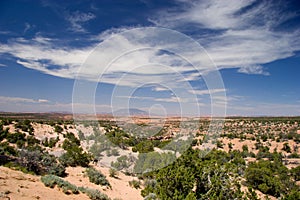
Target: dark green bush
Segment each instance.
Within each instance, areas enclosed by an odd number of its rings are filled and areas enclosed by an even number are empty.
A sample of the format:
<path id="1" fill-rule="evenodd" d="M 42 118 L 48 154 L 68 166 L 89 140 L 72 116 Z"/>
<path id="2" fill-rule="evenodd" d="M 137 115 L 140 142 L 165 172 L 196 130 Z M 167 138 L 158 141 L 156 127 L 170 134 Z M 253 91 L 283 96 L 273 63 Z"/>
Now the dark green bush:
<path id="1" fill-rule="evenodd" d="M 276 197 L 280 197 L 283 194 L 288 194 L 288 191 L 291 191 L 295 186 L 295 184 L 289 175 L 289 171 L 281 162 L 277 160 L 273 161 L 265 160 L 261 160 L 259 161 L 250 163 L 248 167 L 245 172 L 245 177 L 249 186 L 259 190 L 265 194 L 269 194 Z"/>
<path id="2" fill-rule="evenodd" d="M 290 170 L 291 174 L 295 181 L 300 181 L 300 166 L 293 168 Z"/>
<path id="3" fill-rule="evenodd" d="M 54 131 L 58 133 L 62 133 L 63 129 L 61 126 L 57 125 L 54 126 Z"/>
<path id="4" fill-rule="evenodd" d="M 26 141 L 26 134 L 24 133 L 17 132 L 15 133 L 11 133 L 7 134 L 6 138 L 9 143 L 13 143 L 14 144 L 21 141 L 25 143 Z"/>
<path id="5" fill-rule="evenodd" d="M 132 150 L 133 152 L 137 152 L 138 151 L 140 153 L 146 153 L 154 151 L 154 146 L 152 142 L 153 141 L 147 140 L 143 140 L 145 141 L 142 141 L 133 147 Z"/>
<path id="6" fill-rule="evenodd" d="M 135 189 L 139 189 L 141 185 L 141 182 L 138 180 L 132 179 L 134 180 L 129 181 L 129 185 L 132 187 L 137 188 Z"/>
<path id="7" fill-rule="evenodd" d="M 283 146 L 282 150 L 288 152 L 286 153 L 291 153 L 291 148 L 288 143 L 284 143 Z"/>
<path id="8" fill-rule="evenodd" d="M 80 141 L 75 137 L 73 133 L 67 133 L 65 137 L 67 138 L 64 141 L 62 146 L 65 151 L 66 149 L 66 153 L 63 154 L 59 159 L 60 163 L 61 163 L 65 166 L 70 166 L 74 167 L 77 166 L 88 167 L 89 164 L 92 159 L 92 155 L 88 153 L 83 151 L 82 147 L 80 145 Z"/>
<path id="9" fill-rule="evenodd" d="M 15 123 L 15 127 L 16 129 L 20 129 L 24 132 L 27 132 L 32 135 L 34 130 L 31 124 L 30 120 L 25 120 L 23 121 L 17 121 L 16 125 Z"/>
<path id="10" fill-rule="evenodd" d="M 8 142 L 4 142 L 0 143 L 0 155 L 6 155 L 13 156 L 17 156 L 17 154 L 18 154 L 16 149 L 14 147 L 10 146 Z"/>
<path id="11" fill-rule="evenodd" d="M 35 148 L 37 149 L 24 149 L 19 152 L 19 158 L 17 161 L 20 166 L 24 167 L 29 171 L 34 173 L 38 175 L 51 174 L 53 174 L 59 176 L 65 176 L 65 167 L 59 163 L 58 163 L 56 158 L 45 151 L 41 149 Z"/>

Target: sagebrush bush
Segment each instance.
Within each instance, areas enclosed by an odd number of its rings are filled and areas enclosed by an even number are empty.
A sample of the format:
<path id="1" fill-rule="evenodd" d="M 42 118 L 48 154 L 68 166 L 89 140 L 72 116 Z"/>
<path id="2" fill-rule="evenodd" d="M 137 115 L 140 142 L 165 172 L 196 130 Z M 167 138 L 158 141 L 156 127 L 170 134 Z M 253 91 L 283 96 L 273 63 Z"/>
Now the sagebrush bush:
<path id="1" fill-rule="evenodd" d="M 87 168 L 86 171 L 86 173 L 89 179 L 89 181 L 98 185 L 108 186 L 111 187 L 110 183 L 108 181 L 105 176 L 106 175 L 104 175 L 99 171 L 93 168 Z"/>
<path id="2" fill-rule="evenodd" d="M 67 181 L 64 180 L 57 176 L 53 175 L 48 175 L 41 177 L 41 180 L 47 188 L 48 187 L 53 188 L 57 185 L 58 187 L 62 189 L 65 194 L 69 194 L 73 193 L 74 194 L 78 194 L 79 192 L 79 191 L 78 187 L 72 184 Z"/>
<path id="3" fill-rule="evenodd" d="M 92 200 L 110 200 L 110 199 L 107 195 L 102 193 L 98 190 L 82 187 L 77 188 L 83 193 L 84 193 Z"/>

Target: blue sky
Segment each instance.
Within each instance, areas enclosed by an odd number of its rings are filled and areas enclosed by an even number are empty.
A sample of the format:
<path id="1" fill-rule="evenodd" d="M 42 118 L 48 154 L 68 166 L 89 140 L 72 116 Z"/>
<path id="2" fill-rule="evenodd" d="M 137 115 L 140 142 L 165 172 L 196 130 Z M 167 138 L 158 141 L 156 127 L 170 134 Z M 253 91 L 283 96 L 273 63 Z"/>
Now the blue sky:
<path id="1" fill-rule="evenodd" d="M 257 115 L 300 115 L 300 5 L 299 1 L 260 1 L 250 0 L 232 1 L 202 0 L 196 1 L 178 0 L 170 1 L 148 0 L 112 1 L 108 0 L 94 1 L 21 1 L 1 0 L 0 8 L 0 111 L 15 112 L 91 112 L 104 113 L 126 108 L 138 108 L 154 114 L 169 115 L 236 115 L 252 116 Z"/>

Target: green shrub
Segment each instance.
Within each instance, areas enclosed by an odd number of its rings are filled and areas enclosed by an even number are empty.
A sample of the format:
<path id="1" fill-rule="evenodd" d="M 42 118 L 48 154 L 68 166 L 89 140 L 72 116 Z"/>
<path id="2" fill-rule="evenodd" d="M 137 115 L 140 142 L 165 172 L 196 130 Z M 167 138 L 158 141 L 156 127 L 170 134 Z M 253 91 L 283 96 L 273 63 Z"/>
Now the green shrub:
<path id="1" fill-rule="evenodd" d="M 62 133 L 63 129 L 61 126 L 57 125 L 54 126 L 54 131 L 58 133 Z"/>
<path id="2" fill-rule="evenodd" d="M 290 172 L 293 177 L 295 181 L 300 181 L 300 166 L 298 166 L 296 167 L 291 169 Z"/>
<path id="3" fill-rule="evenodd" d="M 66 153 L 63 154 L 59 159 L 60 163 L 61 163 L 65 166 L 70 166 L 74 167 L 77 166 L 88 167 L 89 164 L 92 159 L 92 155 L 88 153 L 83 151 L 82 147 L 80 145 L 80 141 L 75 137 L 73 133 L 68 133 L 65 135 L 66 139 L 64 141 L 62 146 L 65 151 L 66 149 Z"/>
<path id="4" fill-rule="evenodd" d="M 153 151 L 154 151 L 154 146 L 152 142 L 153 141 L 148 140 L 144 140 L 146 141 L 143 141 L 134 146 L 132 149 L 133 152 L 137 152 L 137 151 L 141 153 L 147 153 Z"/>
<path id="5" fill-rule="evenodd" d="M 93 168 L 87 168 L 86 171 L 86 173 L 89 179 L 89 181 L 98 185 L 108 186 L 111 187 L 110 183 L 108 181 L 105 176 L 106 175 L 104 175 L 99 171 Z"/>
<path id="6" fill-rule="evenodd" d="M 41 143 L 46 147 L 52 148 L 55 147 L 58 141 L 59 141 L 59 137 L 57 135 L 57 138 L 49 138 L 51 139 L 45 138 L 44 141 Z"/>
<path id="7" fill-rule="evenodd" d="M 141 182 L 139 180 L 135 180 L 135 179 L 131 181 L 129 181 L 129 185 L 132 187 L 136 188 L 136 189 L 140 188 Z"/>
<path id="8" fill-rule="evenodd" d="M 112 160 L 111 164 L 111 168 L 112 167 L 118 170 L 126 169 L 126 168 L 130 167 L 131 163 L 129 162 L 129 158 L 125 155 L 119 157 L 118 156 L 117 161 L 113 162 Z"/>
<path id="9" fill-rule="evenodd" d="M 284 143 L 283 146 L 282 150 L 288 152 L 286 153 L 291 153 L 291 148 L 288 143 Z"/>
<path id="10" fill-rule="evenodd" d="M 17 133 L 13 133 L 7 134 L 7 137 L 6 138 L 9 143 L 13 143 L 14 144 L 21 141 L 25 143 L 26 139 L 24 138 L 26 138 L 26 134 L 25 133 L 15 132 Z"/>
<path id="11" fill-rule="evenodd" d="M 119 156 L 120 154 L 118 150 L 116 149 L 112 149 L 111 151 L 111 155 L 115 156 Z"/>
<path id="12" fill-rule="evenodd" d="M 40 144 L 40 140 L 37 139 L 33 136 L 30 135 L 26 137 L 27 145 L 30 146 L 34 146 L 38 144 Z"/>
<path id="13" fill-rule="evenodd" d="M 157 200 L 157 197 L 155 193 L 150 193 L 146 196 L 145 196 L 144 200 Z"/>
<path id="14" fill-rule="evenodd" d="M 231 155 L 222 151 L 213 150 L 209 153 L 198 150 L 194 150 L 190 148 L 179 158 L 169 165 L 156 171 L 152 171 L 150 176 L 155 177 L 156 181 L 150 181 L 147 185 L 145 180 L 145 189 L 141 191 L 145 199 L 163 199 L 167 200 L 178 199 L 218 199 L 222 200 L 229 199 L 242 199 L 243 193 L 239 190 L 240 186 L 238 178 L 238 173 L 240 166 L 240 162 L 235 161 L 231 164 L 231 159 L 236 160 L 238 156 L 233 151 Z M 201 156 L 204 154 L 206 155 L 205 157 Z M 192 190 L 196 187 L 196 191 Z M 147 165 L 150 165 L 150 161 Z M 155 192 L 155 195 L 151 194 Z"/>
<path id="15" fill-rule="evenodd" d="M 27 168 L 26 168 L 22 166 L 18 163 L 16 162 L 10 161 L 8 162 L 7 162 L 3 165 L 6 167 L 16 170 L 20 171 L 27 174 L 31 174 L 33 175 L 35 174 L 31 171 L 28 171 Z"/>
<path id="16" fill-rule="evenodd" d="M 65 167 L 59 163 L 57 161 L 56 157 L 41 149 L 37 148 L 30 149 L 26 148 L 28 149 L 22 149 L 19 153 L 19 158 L 17 161 L 19 165 L 25 167 L 27 170 L 39 175 L 51 174 L 59 176 L 65 176 Z"/>
<path id="17" fill-rule="evenodd" d="M 29 120 L 25 120 L 23 121 L 19 121 L 15 124 L 15 128 L 17 129 L 21 129 L 22 131 L 27 132 L 32 135 L 34 130 L 32 126 L 30 121 Z"/>
<path id="18" fill-rule="evenodd" d="M 92 200 L 110 200 L 110 199 L 107 195 L 102 193 L 98 190 L 88 188 L 84 187 L 79 187 L 78 189 L 83 193 L 84 193 Z"/>
<path id="19" fill-rule="evenodd" d="M 168 153 L 163 153 L 153 152 L 149 152 L 151 153 L 144 154 L 140 154 L 138 155 L 138 159 L 135 164 L 134 167 L 134 172 L 137 173 L 143 173 L 159 169 L 166 166 L 170 164 L 176 160 L 176 156 L 175 154 L 170 152 Z"/>
<path id="20" fill-rule="evenodd" d="M 53 175 L 48 175 L 41 177 L 41 181 L 43 182 L 46 187 L 54 188 L 56 185 L 60 188 L 62 189 L 65 194 L 79 194 L 79 192 L 78 187 L 72 184 L 67 181 L 64 180 L 57 176 Z"/>
<path id="21" fill-rule="evenodd" d="M 117 170 L 113 168 L 110 168 L 109 171 L 109 176 L 115 178 L 117 178 L 118 174 Z"/>
<path id="22" fill-rule="evenodd" d="M 275 159 L 275 161 L 263 160 L 256 162 L 251 162 L 245 172 L 245 177 L 249 186 L 259 190 L 265 194 L 269 194 L 276 197 L 280 197 L 282 193 L 283 194 L 287 194 L 289 190 L 290 191 L 295 187 L 295 183 L 294 183 L 289 175 L 289 170 L 282 164 L 280 160 Z"/>
<path id="23" fill-rule="evenodd" d="M 223 148 L 223 142 L 219 140 L 217 140 L 217 145 L 216 143 L 217 147 L 218 148 Z"/>
<path id="24" fill-rule="evenodd" d="M 79 191 L 86 194 L 90 199 L 95 200 L 110 200 L 110 199 L 107 195 L 100 192 L 100 191 L 84 187 L 78 187 L 54 175 L 47 175 L 42 177 L 41 178 L 42 183 L 43 182 L 46 187 L 54 188 L 56 186 L 62 189 L 62 191 L 66 194 L 79 194 Z"/>
<path id="25" fill-rule="evenodd" d="M 17 156 L 18 153 L 17 152 L 15 148 L 11 146 L 10 146 L 8 142 L 3 142 L 1 143 L 0 144 L 0 155 L 6 155 Z"/>
<path id="26" fill-rule="evenodd" d="M 156 188 L 157 181 L 154 179 L 146 179 L 144 183 L 144 188 L 141 192 L 142 196 L 145 197 L 149 195 L 153 190 L 154 192 L 155 186 Z"/>

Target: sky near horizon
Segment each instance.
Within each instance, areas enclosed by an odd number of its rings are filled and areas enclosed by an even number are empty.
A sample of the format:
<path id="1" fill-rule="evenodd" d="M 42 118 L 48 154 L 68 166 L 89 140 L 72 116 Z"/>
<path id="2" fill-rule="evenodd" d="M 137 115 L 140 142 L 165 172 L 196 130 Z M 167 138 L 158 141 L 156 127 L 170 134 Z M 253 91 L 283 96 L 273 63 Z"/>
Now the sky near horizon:
<path id="1" fill-rule="evenodd" d="M 235 1 L 203 0 L 196 1 L 180 0 L 169 1 L 151 0 L 121 0 L 59 1 L 1 0 L 0 8 L 0 111 L 11 112 L 52 112 L 109 113 L 120 109 L 137 108 L 153 114 L 168 115 L 241 115 L 246 116 L 269 115 L 279 116 L 288 115 L 300 115 L 300 2 L 296 0 L 279 1 L 273 0 L 239 0 Z"/>

